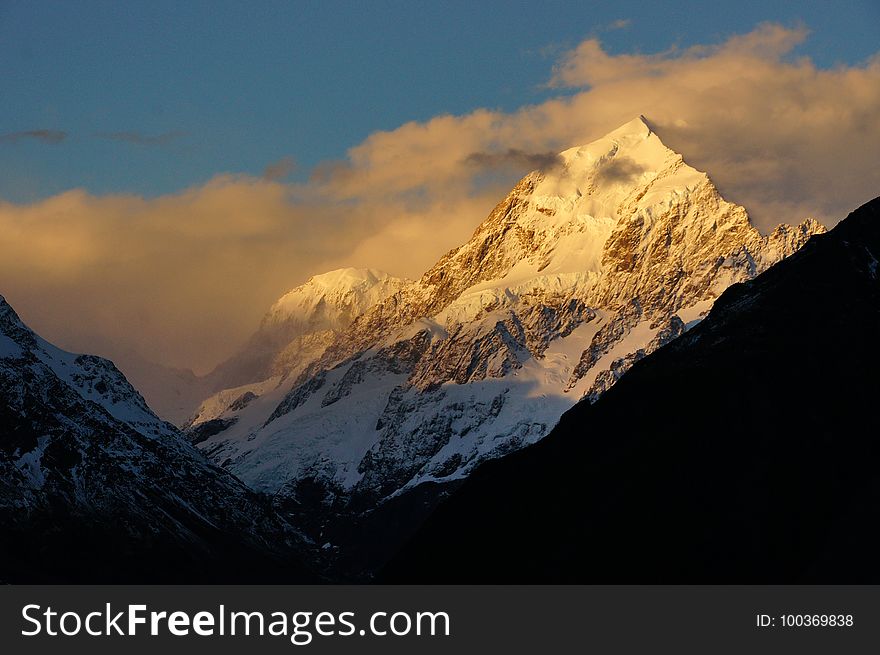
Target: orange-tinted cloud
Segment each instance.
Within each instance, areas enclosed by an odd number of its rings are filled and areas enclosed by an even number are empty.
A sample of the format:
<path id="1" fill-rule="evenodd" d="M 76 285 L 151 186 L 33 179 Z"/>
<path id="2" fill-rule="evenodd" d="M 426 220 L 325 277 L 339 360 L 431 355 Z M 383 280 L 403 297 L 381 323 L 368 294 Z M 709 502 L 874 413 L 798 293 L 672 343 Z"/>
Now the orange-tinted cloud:
<path id="1" fill-rule="evenodd" d="M 296 170 L 297 166 L 296 161 L 291 157 L 287 156 L 267 165 L 264 170 L 262 176 L 266 180 L 273 181 L 282 180 L 288 177 Z"/>
<path id="2" fill-rule="evenodd" d="M 203 187 L 152 200 L 126 195 L 96 197 L 77 189 L 29 206 L 0 204 L 0 277 L 4 294 L 35 327 L 68 347 L 114 355 L 130 347 L 155 360 L 205 368 L 243 339 L 269 302 L 325 259 L 355 245 L 341 233 L 331 242 L 326 232 L 311 229 L 317 217 L 290 201 L 288 189 L 283 185 L 247 178 L 219 177 Z"/>
<path id="3" fill-rule="evenodd" d="M 477 152 L 484 161 L 503 160 L 506 153 L 546 153 L 590 141 L 643 113 L 668 145 L 684 154 L 689 163 L 709 172 L 729 198 L 746 206 L 759 226 L 766 230 L 779 222 L 801 220 L 807 213 L 831 224 L 855 206 L 879 193 L 880 171 L 873 163 L 880 136 L 880 56 L 857 66 L 818 69 L 809 59 L 791 57 L 792 50 L 807 37 L 807 29 L 765 25 L 748 34 L 735 36 L 720 44 L 646 55 L 610 55 L 592 38 L 565 55 L 553 71 L 552 84 L 579 89 L 573 94 L 508 113 L 480 109 L 464 116 L 440 116 L 423 123 L 409 123 L 393 131 L 376 133 L 350 151 L 348 161 L 317 180 L 345 197 L 360 198 L 374 191 L 404 193 L 417 189 L 428 196 L 468 191 L 474 171 L 459 165 Z"/>

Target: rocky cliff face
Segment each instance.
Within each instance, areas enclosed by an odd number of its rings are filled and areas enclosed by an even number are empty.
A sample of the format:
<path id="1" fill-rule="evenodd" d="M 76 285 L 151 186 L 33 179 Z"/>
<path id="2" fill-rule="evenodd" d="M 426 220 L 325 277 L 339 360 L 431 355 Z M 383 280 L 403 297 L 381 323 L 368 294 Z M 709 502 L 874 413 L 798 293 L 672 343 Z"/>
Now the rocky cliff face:
<path id="1" fill-rule="evenodd" d="M 226 471 L 209 463 L 174 427 L 158 419 L 112 363 L 95 356 L 70 354 L 52 346 L 27 328 L 4 299 L 0 298 L 0 524 L 0 580 L 7 582 L 73 581 L 112 582 L 200 581 L 268 578 L 274 574 L 293 580 L 313 579 L 304 566 L 305 539 L 262 499 Z"/>
<path id="2" fill-rule="evenodd" d="M 320 356 L 303 368 L 289 390 L 261 394 L 234 422 L 199 443 L 207 454 L 259 490 L 296 499 L 304 486 L 323 489 L 323 503 L 336 506 L 355 499 L 366 508 L 424 482 L 440 482 L 465 478 L 479 463 L 538 441 L 554 426 L 561 414 L 586 394 L 593 400 L 610 387 L 634 362 L 698 322 L 728 285 L 752 278 L 796 250 L 823 227 L 812 220 L 762 236 L 750 223 L 745 209 L 723 200 L 706 174 L 691 168 L 638 118 L 594 143 L 562 152 L 555 168 L 528 174 L 491 213 L 465 244 L 447 254 L 418 280 L 377 301 L 333 337 Z"/>

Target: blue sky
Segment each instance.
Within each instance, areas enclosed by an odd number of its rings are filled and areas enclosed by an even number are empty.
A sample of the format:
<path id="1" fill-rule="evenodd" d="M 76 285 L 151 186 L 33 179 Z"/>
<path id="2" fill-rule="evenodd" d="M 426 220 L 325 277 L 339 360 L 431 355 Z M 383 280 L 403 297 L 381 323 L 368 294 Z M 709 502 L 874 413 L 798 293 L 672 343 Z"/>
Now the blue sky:
<path id="1" fill-rule="evenodd" d="M 35 201 L 74 187 L 96 194 L 127 192 L 152 197 L 200 184 L 225 171 L 261 175 L 267 165 L 286 157 L 296 159 L 300 178 L 320 161 L 344 158 L 346 150 L 374 132 L 445 113 L 463 114 L 480 107 L 510 111 L 562 92 L 544 87 L 558 56 L 588 36 L 598 36 L 609 53 L 649 53 L 701 43 L 715 43 L 767 21 L 807 25 L 812 35 L 793 55 L 808 55 L 821 67 L 860 63 L 876 51 L 880 9 L 876 0 L 841 2 L 742 1 L 719 4 L 700 2 L 252 2 L 0 2 L 0 199 L 19 203 Z"/>

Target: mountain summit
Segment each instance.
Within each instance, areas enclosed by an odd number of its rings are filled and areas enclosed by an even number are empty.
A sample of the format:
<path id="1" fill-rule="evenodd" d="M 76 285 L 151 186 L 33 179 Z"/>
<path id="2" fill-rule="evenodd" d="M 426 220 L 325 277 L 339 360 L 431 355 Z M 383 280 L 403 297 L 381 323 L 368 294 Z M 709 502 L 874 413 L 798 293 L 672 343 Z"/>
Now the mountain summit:
<path id="1" fill-rule="evenodd" d="M 695 170 L 664 144 L 640 117 L 594 142 L 562 152 L 555 166 L 526 175 L 486 218 L 466 243 L 446 254 L 419 279 L 378 300 L 333 337 L 321 354 L 304 368 L 290 388 L 267 390 L 241 411 L 229 409 L 218 429 L 200 444 L 207 454 L 257 489 L 301 502 L 305 493 L 331 506 L 371 507 L 426 482 L 447 483 L 465 478 L 479 463 L 536 442 L 549 432 L 561 414 L 584 396 L 594 401 L 637 361 L 697 323 L 727 286 L 752 278 L 795 251 L 823 227 L 811 219 L 796 227 L 782 225 L 765 237 L 750 224 L 746 210 L 723 199 L 705 173 Z"/>

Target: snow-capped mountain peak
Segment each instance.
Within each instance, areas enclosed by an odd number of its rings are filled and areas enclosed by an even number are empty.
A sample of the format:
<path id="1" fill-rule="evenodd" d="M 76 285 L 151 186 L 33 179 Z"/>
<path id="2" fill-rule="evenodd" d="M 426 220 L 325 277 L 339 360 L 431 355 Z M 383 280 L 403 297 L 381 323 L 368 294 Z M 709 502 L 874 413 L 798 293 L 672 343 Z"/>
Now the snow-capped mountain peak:
<path id="1" fill-rule="evenodd" d="M 376 305 L 355 320 L 325 353 L 324 365 L 335 364 L 400 333 L 399 329 L 421 319 L 437 318 L 441 324 L 470 322 L 487 309 L 515 305 L 522 296 L 546 296 L 550 291 L 566 296 L 589 297 L 592 305 L 621 306 L 641 294 L 653 295 L 649 309 L 661 300 L 672 308 L 688 299 L 668 294 L 670 279 L 686 280 L 689 273 L 699 273 L 698 286 L 711 286 L 719 275 L 718 255 L 724 260 L 742 245 L 754 256 L 762 257 L 768 241 L 750 224 L 746 209 L 723 200 L 706 174 L 686 164 L 681 155 L 666 147 L 640 116 L 593 143 L 563 151 L 556 167 L 527 174 L 478 227 L 468 242 L 444 255 L 420 280 Z M 786 228 L 790 240 L 769 259 L 760 259 L 768 265 L 795 249 L 819 227 L 815 221 L 806 223 L 806 229 Z M 715 294 L 737 279 L 725 280 Z"/>
<path id="2" fill-rule="evenodd" d="M 468 241 L 445 255 L 420 278 L 373 304 L 334 337 L 321 356 L 303 368 L 295 382 L 283 392 L 265 393 L 230 425 L 222 426 L 201 444 L 208 454 L 260 490 L 296 496 L 301 484 L 320 486 L 333 498 L 356 498 L 366 506 L 425 482 L 443 482 L 463 478 L 481 462 L 541 439 L 577 399 L 598 397 L 642 357 L 675 338 L 700 319 L 728 285 L 749 279 L 799 248 L 823 226 L 809 220 L 796 227 L 782 226 L 765 238 L 750 223 L 746 209 L 723 200 L 706 173 L 693 169 L 639 117 L 596 141 L 561 152 L 556 165 L 526 175 L 477 228 Z"/>
<path id="3" fill-rule="evenodd" d="M 684 163 L 681 156 L 666 147 L 640 117 L 597 141 L 561 152 L 557 166 L 547 171 L 531 173 L 514 191 L 516 198 L 510 198 L 517 211 L 503 214 L 503 221 L 515 220 L 515 228 L 499 249 L 519 250 L 515 275 L 543 273 L 597 273 L 601 270 L 603 246 L 614 227 L 622 217 L 663 203 L 677 192 L 683 192 L 707 181 L 707 176 Z M 487 236 L 497 234 L 500 224 L 488 221 L 484 225 Z M 532 265 L 523 271 L 523 262 Z"/>
<path id="4" fill-rule="evenodd" d="M 47 342 L 28 328 L 4 298 L 0 295 L 0 365 L 12 368 L 27 367 L 33 375 L 39 375 L 40 371 L 47 370 L 78 393 L 82 400 L 97 405 L 115 419 L 147 436 L 166 437 L 177 432 L 172 426 L 158 418 L 147 405 L 140 393 L 134 388 L 112 362 L 100 357 L 67 352 Z"/>

